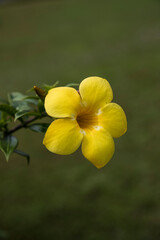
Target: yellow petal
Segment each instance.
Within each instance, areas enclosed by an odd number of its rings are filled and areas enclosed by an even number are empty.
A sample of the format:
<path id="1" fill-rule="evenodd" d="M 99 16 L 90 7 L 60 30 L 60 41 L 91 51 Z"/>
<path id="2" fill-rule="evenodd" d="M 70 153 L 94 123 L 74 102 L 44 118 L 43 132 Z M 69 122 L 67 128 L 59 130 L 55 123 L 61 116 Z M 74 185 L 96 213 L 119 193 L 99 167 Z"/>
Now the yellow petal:
<path id="1" fill-rule="evenodd" d="M 85 134 L 82 143 L 82 152 L 85 157 L 93 164 L 98 168 L 105 166 L 112 157 L 113 156 L 115 147 L 114 148 L 114 143 L 113 139 L 109 133 L 102 128 L 98 127 L 100 128 L 97 127 L 98 130 L 94 129 L 95 130 L 90 130 L 86 131 L 86 136 Z"/>
<path id="2" fill-rule="evenodd" d="M 44 138 L 43 143 L 49 151 L 50 151 L 57 154 L 66 155 L 70 154 L 77 150 L 81 143 L 83 136 L 81 132 L 80 128 L 78 124 L 75 120 L 67 119 L 59 119 L 54 121 L 53 121 L 47 130 L 47 131 Z"/>
<path id="3" fill-rule="evenodd" d="M 112 89 L 108 81 L 105 79 L 98 77 L 88 77 L 81 82 L 79 89 L 82 100 L 85 106 L 88 107 L 97 109 L 112 101 L 113 95 Z"/>
<path id="4" fill-rule="evenodd" d="M 123 110 L 118 104 L 114 103 L 109 103 L 100 110 L 101 113 L 99 117 L 100 123 L 100 125 L 104 127 L 112 136 L 113 137 L 119 137 L 124 134 L 127 130 L 127 121 L 126 116 Z"/>
<path id="5" fill-rule="evenodd" d="M 80 105 L 80 97 L 78 93 L 74 88 L 68 87 L 56 87 L 58 88 L 54 88 L 49 91 L 45 99 L 45 107 L 46 111 L 48 114 L 49 115 L 56 118 L 71 117 L 75 115 Z"/>

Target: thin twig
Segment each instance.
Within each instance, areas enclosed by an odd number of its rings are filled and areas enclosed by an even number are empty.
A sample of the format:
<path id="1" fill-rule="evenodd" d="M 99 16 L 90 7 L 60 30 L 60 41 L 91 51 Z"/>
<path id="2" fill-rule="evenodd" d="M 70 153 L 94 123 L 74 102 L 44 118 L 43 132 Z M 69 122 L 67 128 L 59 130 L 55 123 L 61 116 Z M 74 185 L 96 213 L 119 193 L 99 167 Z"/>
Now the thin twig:
<path id="1" fill-rule="evenodd" d="M 42 115 L 41 117 L 39 116 L 34 116 L 29 119 L 23 123 L 19 124 L 7 132 L 7 135 L 10 135 L 20 129 L 23 128 L 27 127 L 28 125 L 29 124 L 38 119 L 44 117 L 46 117 L 46 115 Z"/>

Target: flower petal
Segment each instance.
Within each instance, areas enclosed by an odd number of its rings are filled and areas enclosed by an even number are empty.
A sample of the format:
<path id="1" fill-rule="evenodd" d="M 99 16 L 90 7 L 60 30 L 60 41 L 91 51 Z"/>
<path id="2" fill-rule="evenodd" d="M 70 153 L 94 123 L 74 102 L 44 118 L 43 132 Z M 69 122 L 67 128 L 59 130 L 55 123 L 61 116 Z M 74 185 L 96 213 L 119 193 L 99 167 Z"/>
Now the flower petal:
<path id="1" fill-rule="evenodd" d="M 50 151 L 57 154 L 66 155 L 70 154 L 77 150 L 81 143 L 83 136 L 83 134 L 79 131 L 81 131 L 79 126 L 77 122 L 75 120 L 67 119 L 59 119 L 52 122 L 47 130 L 47 131 L 44 138 L 43 143 L 49 151 Z"/>
<path id="2" fill-rule="evenodd" d="M 108 81 L 105 79 L 98 77 L 88 77 L 81 82 L 79 89 L 82 100 L 85 106 L 98 109 L 107 103 L 111 102 L 113 97 L 113 94 L 112 89 Z"/>
<path id="3" fill-rule="evenodd" d="M 100 123 L 100 125 L 106 129 L 112 136 L 116 138 L 119 137 L 124 134 L 127 130 L 127 121 L 126 116 L 123 110 L 118 104 L 114 103 L 109 103 L 100 110 L 100 112 L 102 112 L 99 117 Z"/>
<path id="4" fill-rule="evenodd" d="M 85 134 L 82 143 L 82 152 L 85 157 L 93 164 L 98 168 L 105 166 L 112 157 L 114 152 L 115 146 L 114 148 L 114 143 L 113 139 L 109 133 L 102 128 L 98 129 L 100 130 L 90 130 L 86 131 L 86 136 Z"/>
<path id="5" fill-rule="evenodd" d="M 56 87 L 58 88 L 54 88 L 49 91 L 45 99 L 45 107 L 46 111 L 48 114 L 49 115 L 56 118 L 67 117 L 71 117 L 75 115 L 80 105 L 80 101 L 81 101 L 80 97 L 78 93 L 74 88 L 68 87 Z"/>

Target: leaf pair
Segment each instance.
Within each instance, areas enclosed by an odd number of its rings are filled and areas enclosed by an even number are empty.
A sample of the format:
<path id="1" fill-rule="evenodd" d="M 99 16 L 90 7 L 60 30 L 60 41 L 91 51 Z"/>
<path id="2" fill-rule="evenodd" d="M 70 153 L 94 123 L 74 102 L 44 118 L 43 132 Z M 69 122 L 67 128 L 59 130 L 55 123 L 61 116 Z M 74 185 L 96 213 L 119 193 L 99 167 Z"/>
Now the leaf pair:
<path id="1" fill-rule="evenodd" d="M 17 92 L 13 92 L 8 95 L 9 105 L 10 103 L 11 107 L 15 109 L 14 118 L 15 116 L 15 121 L 20 118 L 26 116 L 39 116 L 40 114 L 41 113 L 37 112 L 38 98 L 39 97 L 33 96 L 27 96 L 21 93 Z"/>

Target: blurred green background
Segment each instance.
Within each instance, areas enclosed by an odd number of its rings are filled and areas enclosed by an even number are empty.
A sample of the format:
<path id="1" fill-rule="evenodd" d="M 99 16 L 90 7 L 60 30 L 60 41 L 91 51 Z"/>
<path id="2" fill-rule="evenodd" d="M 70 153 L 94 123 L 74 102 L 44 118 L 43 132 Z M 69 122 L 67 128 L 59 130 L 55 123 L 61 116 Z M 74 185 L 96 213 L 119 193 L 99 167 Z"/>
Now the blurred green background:
<path id="1" fill-rule="evenodd" d="M 114 93 L 114 101 L 120 104 L 126 112 L 128 120 L 128 132 L 122 137 L 116 140 L 116 152 L 111 161 L 103 169 L 98 170 L 83 157 L 80 150 L 69 156 L 59 156 L 49 153 L 42 144 L 43 135 L 25 130 L 15 133 L 20 141 L 20 149 L 31 154 L 31 163 L 29 168 L 24 159 L 14 154 L 7 165 L 3 156 L 0 152 L 0 239 L 27 240 L 38 239 L 81 240 L 157 240 L 160 236 L 160 183 L 159 172 L 160 148 L 159 144 L 160 130 L 160 81 L 158 77 L 160 73 L 159 67 L 160 59 L 159 31 L 160 23 L 160 2 L 156 0 L 122 1 L 93 0 L 17 1 L 8 2 L 4 0 L 0 5 L 0 97 L 6 97 L 8 92 L 15 91 L 20 91 L 24 93 L 34 85 L 52 84 L 59 79 L 61 85 L 73 82 L 79 83 L 86 77 L 95 75 L 107 78 L 112 86 Z"/>

